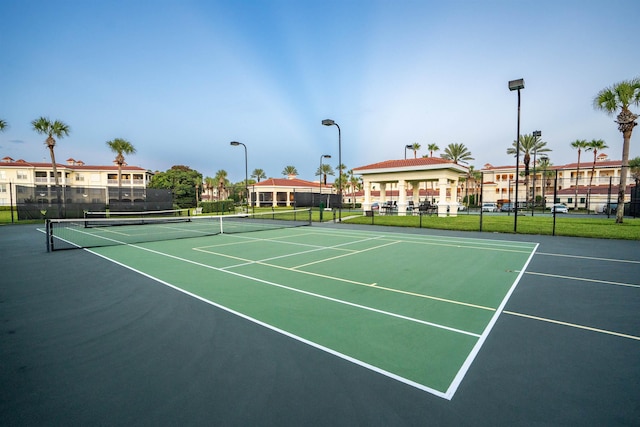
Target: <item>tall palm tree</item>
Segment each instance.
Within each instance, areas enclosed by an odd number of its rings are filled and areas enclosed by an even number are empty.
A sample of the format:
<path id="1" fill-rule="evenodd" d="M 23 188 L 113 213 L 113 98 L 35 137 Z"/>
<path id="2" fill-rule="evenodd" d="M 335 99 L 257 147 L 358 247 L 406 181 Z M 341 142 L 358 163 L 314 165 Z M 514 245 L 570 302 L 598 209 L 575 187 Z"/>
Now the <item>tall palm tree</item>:
<path id="1" fill-rule="evenodd" d="M 209 201 L 213 201 L 213 190 L 216 186 L 216 182 L 214 178 L 210 177 L 205 177 L 204 182 L 204 186 L 205 190 L 209 195 Z"/>
<path id="2" fill-rule="evenodd" d="M 630 105 L 640 106 L 640 77 L 631 80 L 625 81 L 617 83 L 598 92 L 594 99 L 594 109 L 605 111 L 608 115 L 612 115 L 620 111 L 617 116 L 618 129 L 623 134 L 623 147 L 621 171 L 621 176 L 618 195 L 618 206 L 616 219 L 616 223 L 622 223 L 624 214 L 624 204 L 629 156 L 629 146 L 633 128 L 638 124 L 635 120 L 639 117 L 628 109 Z"/>
<path id="3" fill-rule="evenodd" d="M 322 164 L 320 168 L 320 165 L 315 174 L 316 176 L 320 176 L 319 180 L 320 180 L 321 183 L 326 184 L 326 179 L 327 175 L 335 176 L 334 170 L 329 164 L 323 163 Z"/>
<path id="4" fill-rule="evenodd" d="M 448 160 L 452 160 L 452 161 L 457 164 L 459 160 L 465 162 L 469 160 L 474 160 L 471 153 L 464 144 L 460 143 L 450 143 L 445 149 L 441 157 Z"/>
<path id="5" fill-rule="evenodd" d="M 230 185 L 227 178 L 228 174 L 225 170 L 218 170 L 215 175 L 214 180 L 218 189 L 218 200 L 225 200 L 229 197 L 226 193 L 226 189 Z"/>
<path id="6" fill-rule="evenodd" d="M 33 130 L 40 134 L 48 135 L 45 144 L 49 150 L 51 159 L 55 185 L 58 209 L 58 216 L 61 216 L 61 203 L 60 190 L 56 163 L 54 149 L 56 142 L 55 138 L 61 139 L 62 138 L 70 133 L 70 126 L 59 120 L 52 121 L 45 117 L 41 117 L 31 122 Z"/>
<path id="7" fill-rule="evenodd" d="M 535 136 L 532 134 L 525 134 L 519 136 L 519 150 L 523 155 L 523 163 L 525 168 L 524 172 L 525 182 L 525 188 L 528 193 L 528 184 L 530 171 L 531 155 L 534 154 L 543 153 L 551 151 L 550 149 L 546 147 L 547 142 L 542 141 L 539 136 Z M 518 146 L 514 140 L 513 147 L 507 148 L 507 155 L 517 155 Z"/>
<path id="8" fill-rule="evenodd" d="M 603 150 L 610 147 L 608 147 L 604 140 L 600 139 L 596 140 L 594 139 L 587 143 L 586 151 L 593 151 L 593 159 L 592 168 L 587 195 L 587 209 L 589 208 L 590 198 L 592 183 L 595 172 L 595 167 L 597 159 L 597 154 L 599 150 Z"/>
<path id="9" fill-rule="evenodd" d="M 586 149 L 588 142 L 585 140 L 576 140 L 571 143 L 571 147 L 578 150 L 578 158 L 576 176 L 575 192 L 574 203 L 574 209 L 577 209 L 578 197 L 578 183 L 580 168 L 581 153 L 583 149 Z"/>
<path id="10" fill-rule="evenodd" d="M 629 160 L 629 166 L 632 178 L 636 181 L 636 186 L 638 185 L 638 181 L 640 181 L 640 157 L 636 157 L 634 158 Z"/>
<path id="11" fill-rule="evenodd" d="M 433 143 L 430 144 L 429 143 L 427 147 L 430 153 L 429 157 L 433 157 L 434 150 L 435 151 L 439 151 L 440 149 L 437 144 Z"/>
<path id="12" fill-rule="evenodd" d="M 264 170 L 260 169 L 254 169 L 251 175 L 251 178 L 254 178 L 258 181 L 256 182 L 260 182 L 261 179 L 266 178 L 266 174 L 265 174 Z"/>
<path id="13" fill-rule="evenodd" d="M 281 173 L 282 175 L 287 177 L 291 175 L 298 175 L 298 173 L 297 169 L 293 166 L 289 165 L 290 166 L 285 166 L 285 167 Z"/>
<path id="14" fill-rule="evenodd" d="M 417 158 L 417 151 L 421 148 L 421 144 L 420 144 L 416 142 L 411 145 L 411 147 L 414 153 L 414 158 Z"/>
<path id="15" fill-rule="evenodd" d="M 347 170 L 348 178 L 348 183 L 352 193 L 352 207 L 355 207 L 355 193 L 361 189 L 362 187 L 362 182 L 359 177 L 355 176 L 352 169 L 351 168 L 348 172 Z"/>
<path id="16" fill-rule="evenodd" d="M 8 128 L 8 125 L 6 121 L 1 119 L 0 120 L 0 131 L 3 131 L 7 126 Z"/>
<path id="17" fill-rule="evenodd" d="M 548 181 L 553 173 L 550 169 L 552 164 L 548 156 L 542 155 L 538 163 L 539 166 L 542 170 L 542 195 L 543 207 L 546 208 L 546 198 L 545 193 L 548 186 Z"/>
<path id="18" fill-rule="evenodd" d="M 125 163 L 125 159 L 124 154 L 133 154 L 137 151 L 132 144 L 128 141 L 124 139 L 120 138 L 116 138 L 105 143 L 110 148 L 112 152 L 116 153 L 115 161 L 118 166 L 118 201 L 121 201 L 122 184 L 121 179 L 121 173 L 122 167 Z"/>

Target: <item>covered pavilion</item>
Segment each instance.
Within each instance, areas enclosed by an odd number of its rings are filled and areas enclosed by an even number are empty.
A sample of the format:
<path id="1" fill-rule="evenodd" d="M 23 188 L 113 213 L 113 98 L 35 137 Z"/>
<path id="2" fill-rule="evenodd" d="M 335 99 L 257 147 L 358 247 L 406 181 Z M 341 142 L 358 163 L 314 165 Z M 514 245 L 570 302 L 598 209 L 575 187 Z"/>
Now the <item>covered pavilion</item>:
<path id="1" fill-rule="evenodd" d="M 468 168 L 445 159 L 433 157 L 398 160 L 390 160 L 354 168 L 353 173 L 362 176 L 364 192 L 363 211 L 371 210 L 371 192 L 374 184 L 379 185 L 380 193 L 380 203 L 387 202 L 386 191 L 396 185 L 398 190 L 398 198 L 397 202 L 398 213 L 403 214 L 407 213 L 409 186 L 411 190 L 411 199 L 413 206 L 419 206 L 419 191 L 421 186 L 426 189 L 431 185 L 437 185 L 438 191 L 438 197 L 436 201 L 438 216 L 457 216 L 457 190 L 459 178 L 468 172 Z"/>

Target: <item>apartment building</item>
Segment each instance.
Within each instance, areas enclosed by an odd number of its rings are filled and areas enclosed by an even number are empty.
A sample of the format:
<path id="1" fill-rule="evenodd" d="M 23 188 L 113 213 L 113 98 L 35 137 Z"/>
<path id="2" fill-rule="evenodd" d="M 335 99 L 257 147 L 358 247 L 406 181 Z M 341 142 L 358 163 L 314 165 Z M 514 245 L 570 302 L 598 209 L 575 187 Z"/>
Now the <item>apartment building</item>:
<path id="1" fill-rule="evenodd" d="M 134 202 L 144 200 L 145 190 L 153 175 L 150 171 L 137 166 L 124 165 L 122 169 L 120 194 L 118 194 L 118 165 L 98 166 L 85 165 L 82 161 L 69 158 L 65 164 L 56 164 L 59 184 L 63 193 L 61 197 L 68 203 L 84 203 L 107 204 L 113 200 L 129 201 Z M 14 205 L 26 202 L 34 202 L 40 205 L 50 204 L 56 200 L 55 180 L 51 162 L 29 162 L 21 159 L 16 161 L 10 157 L 4 157 L 0 162 L 0 206 Z"/>
<path id="2" fill-rule="evenodd" d="M 535 199 L 538 204 L 544 202 L 546 206 L 556 203 L 563 203 L 570 207 L 575 207 L 600 212 L 607 202 L 616 202 L 621 175 L 621 160 L 609 160 L 606 154 L 602 153 L 598 156 L 594 166 L 593 159 L 563 165 L 553 165 L 543 169 L 537 161 L 534 169 L 533 160 L 529 170 L 530 174 L 525 184 L 524 165 L 519 166 L 520 175 L 517 187 L 519 205 Z M 516 199 L 516 170 L 515 165 L 503 166 L 494 166 L 486 163 L 481 170 L 483 177 L 482 202 L 494 202 L 500 204 L 509 202 L 514 203 Z M 626 201 L 630 201 L 631 186 L 636 184 L 629 170 L 627 176 Z"/>

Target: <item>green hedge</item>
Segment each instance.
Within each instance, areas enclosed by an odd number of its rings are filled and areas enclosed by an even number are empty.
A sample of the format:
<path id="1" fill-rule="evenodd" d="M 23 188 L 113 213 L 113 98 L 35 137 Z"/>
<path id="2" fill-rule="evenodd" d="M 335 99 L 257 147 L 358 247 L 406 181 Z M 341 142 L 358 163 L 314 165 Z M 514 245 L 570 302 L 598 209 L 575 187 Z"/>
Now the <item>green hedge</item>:
<path id="1" fill-rule="evenodd" d="M 202 209 L 202 213 L 218 213 L 235 212 L 235 205 L 233 200 L 222 200 L 224 201 L 206 202 L 202 202 L 201 205 Z"/>

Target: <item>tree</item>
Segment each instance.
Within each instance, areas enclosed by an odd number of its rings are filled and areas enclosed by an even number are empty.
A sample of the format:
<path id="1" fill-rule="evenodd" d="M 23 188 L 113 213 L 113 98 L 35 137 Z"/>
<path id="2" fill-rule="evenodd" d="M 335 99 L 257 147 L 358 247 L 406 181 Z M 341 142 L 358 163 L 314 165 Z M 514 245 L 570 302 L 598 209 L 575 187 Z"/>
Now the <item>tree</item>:
<path id="1" fill-rule="evenodd" d="M 414 152 L 414 158 L 417 158 L 417 152 L 421 147 L 421 145 L 420 144 L 416 142 L 411 145 L 412 149 Z"/>
<path id="2" fill-rule="evenodd" d="M 540 168 L 542 168 L 542 178 L 543 182 L 542 187 L 542 193 L 543 207 L 547 208 L 546 207 L 546 198 L 545 194 L 546 190 L 550 183 L 550 178 L 553 174 L 553 172 L 550 168 L 552 164 L 549 158 L 545 155 L 542 155 L 538 163 Z"/>
<path id="3" fill-rule="evenodd" d="M 629 160 L 629 165 L 630 171 L 632 176 L 636 182 L 640 181 L 640 157 L 636 157 L 634 158 Z"/>
<path id="4" fill-rule="evenodd" d="M 609 148 L 606 143 L 602 140 L 597 140 L 593 139 L 592 141 L 588 142 L 586 147 L 586 151 L 593 151 L 593 159 L 592 168 L 587 195 L 587 209 L 589 208 L 590 198 L 592 183 L 595 172 L 595 167 L 597 159 L 597 154 L 599 150 L 603 150 Z"/>
<path id="5" fill-rule="evenodd" d="M 547 142 L 541 141 L 540 137 L 529 134 L 524 135 L 520 135 L 519 139 L 520 153 L 523 154 L 523 163 L 525 168 L 524 172 L 525 182 L 525 188 L 528 192 L 528 184 L 530 169 L 531 155 L 535 153 L 544 153 L 552 150 L 546 147 Z M 507 155 L 517 155 L 518 146 L 516 145 L 516 141 L 514 141 L 511 147 L 507 149 Z"/>
<path id="6" fill-rule="evenodd" d="M 352 207 L 356 208 L 355 207 L 355 193 L 361 189 L 362 187 L 362 182 L 360 178 L 354 175 L 352 168 L 351 170 L 347 171 L 348 179 L 348 183 L 352 193 Z"/>
<path id="7" fill-rule="evenodd" d="M 440 150 L 440 149 L 437 144 L 433 143 L 427 145 L 427 147 L 430 153 L 429 157 L 433 157 L 433 152 L 436 152 Z"/>
<path id="8" fill-rule="evenodd" d="M 51 121 L 47 118 L 41 117 L 32 121 L 32 128 L 39 134 L 48 135 L 45 144 L 49 150 L 51 159 L 58 207 L 58 216 L 61 216 L 61 203 L 60 190 L 56 163 L 54 149 L 56 142 L 55 138 L 61 139 L 62 138 L 69 135 L 70 131 L 69 126 L 60 120 Z"/>
<path id="9" fill-rule="evenodd" d="M 334 170 L 329 164 L 323 163 L 317 170 L 315 174 L 316 176 L 320 176 L 319 181 L 320 179 L 320 182 L 326 185 L 326 176 L 329 175 L 334 175 Z"/>
<path id="10" fill-rule="evenodd" d="M 174 204 L 181 208 L 189 208 L 197 206 L 196 185 L 202 182 L 202 175 L 198 172 L 186 166 L 180 165 L 175 165 L 165 172 L 157 172 L 152 178 L 148 188 L 169 189 L 172 191 Z"/>
<path id="11" fill-rule="evenodd" d="M 6 127 L 7 129 L 8 125 L 6 121 L 1 119 L 0 120 L 0 131 L 3 131 Z"/>
<path id="12" fill-rule="evenodd" d="M 630 141 L 633 129 L 638 123 L 634 121 L 639 117 L 628 109 L 631 105 L 640 106 L 640 77 L 630 80 L 617 83 L 598 92 L 594 99 L 594 109 L 603 111 L 609 115 L 613 115 L 620 111 L 617 115 L 618 130 L 623 134 L 623 147 L 620 184 L 618 194 L 618 207 L 616 217 L 616 223 L 622 223 L 624 214 L 624 204 L 626 188 L 626 183 L 629 164 L 629 149 Z"/>
<path id="13" fill-rule="evenodd" d="M 285 166 L 285 167 L 281 173 L 283 176 L 287 176 L 287 177 L 292 175 L 294 176 L 298 175 L 298 173 L 297 169 L 293 166 Z"/>
<path id="14" fill-rule="evenodd" d="M 266 174 L 265 174 L 264 170 L 260 169 L 254 169 L 251 175 L 251 178 L 254 178 L 258 181 L 256 182 L 260 182 L 261 179 L 266 178 Z"/>
<path id="15" fill-rule="evenodd" d="M 203 183 L 205 191 L 209 194 L 209 201 L 213 201 L 213 189 L 216 188 L 216 182 L 214 178 L 210 177 L 205 177 Z"/>
<path id="16" fill-rule="evenodd" d="M 218 189 L 218 200 L 224 200 L 228 198 L 228 195 L 226 191 L 230 184 L 227 178 L 228 174 L 225 170 L 218 170 L 214 178 L 215 185 Z"/>
<path id="17" fill-rule="evenodd" d="M 578 150 L 578 158 L 576 176 L 575 192 L 574 203 L 574 209 L 577 209 L 578 197 L 578 181 L 579 177 L 580 165 L 581 155 L 582 149 L 586 149 L 587 145 L 588 144 L 586 140 L 576 140 L 571 143 L 571 147 Z"/>
<path id="18" fill-rule="evenodd" d="M 122 167 L 125 163 L 124 154 L 133 154 L 137 151 L 130 142 L 124 139 L 120 138 L 116 138 L 105 143 L 110 148 L 112 152 L 116 153 L 115 161 L 118 166 L 118 201 L 121 201 L 121 173 Z"/>
<path id="19" fill-rule="evenodd" d="M 450 143 L 445 149 L 441 157 L 448 160 L 452 160 L 456 164 L 460 161 L 474 160 L 471 153 L 464 144 L 460 143 Z"/>

